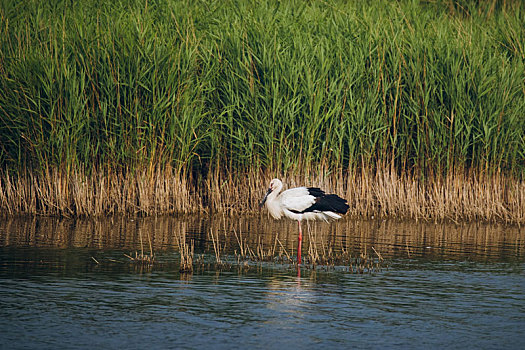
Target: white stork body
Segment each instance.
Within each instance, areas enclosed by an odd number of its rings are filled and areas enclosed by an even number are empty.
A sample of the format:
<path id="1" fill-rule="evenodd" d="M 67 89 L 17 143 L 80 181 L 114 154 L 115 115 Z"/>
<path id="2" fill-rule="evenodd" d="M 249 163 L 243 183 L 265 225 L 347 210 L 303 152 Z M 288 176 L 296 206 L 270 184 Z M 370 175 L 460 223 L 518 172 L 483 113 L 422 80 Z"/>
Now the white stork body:
<path id="1" fill-rule="evenodd" d="M 271 216 L 278 220 L 283 216 L 298 221 L 299 229 L 298 264 L 301 264 L 301 243 L 302 239 L 301 220 L 322 220 L 327 222 L 341 218 L 340 214 L 345 214 L 349 207 L 345 200 L 333 194 L 326 194 L 318 188 L 309 187 L 311 188 L 303 187 L 293 188 L 280 193 L 283 186 L 282 182 L 278 179 L 273 179 L 270 183 L 269 189 L 260 206 L 265 204 Z"/>
<path id="2" fill-rule="evenodd" d="M 331 219 L 339 219 L 341 216 L 331 211 L 304 211 L 316 204 L 316 199 L 319 198 L 309 193 L 308 187 L 300 187 L 287 190 L 278 195 L 282 187 L 282 183 L 279 180 L 279 185 L 266 197 L 266 206 L 271 216 L 276 219 L 280 219 L 283 215 L 288 218 L 299 221 L 306 220 L 321 220 L 328 221 Z"/>

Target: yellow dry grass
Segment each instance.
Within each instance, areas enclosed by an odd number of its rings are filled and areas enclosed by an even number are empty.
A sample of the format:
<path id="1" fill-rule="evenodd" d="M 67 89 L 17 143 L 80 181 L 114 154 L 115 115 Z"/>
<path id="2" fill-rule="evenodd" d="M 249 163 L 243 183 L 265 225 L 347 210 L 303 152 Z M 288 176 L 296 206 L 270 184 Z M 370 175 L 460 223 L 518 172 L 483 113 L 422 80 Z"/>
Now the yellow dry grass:
<path id="1" fill-rule="evenodd" d="M 116 214 L 139 215 L 181 214 L 198 213 L 250 214 L 258 211 L 258 202 L 263 196 L 271 177 L 281 177 L 286 188 L 301 186 L 319 187 L 346 198 L 350 206 L 350 217 L 386 217 L 434 220 L 502 222 L 516 224 L 525 224 L 525 182 L 498 174 L 490 176 L 477 173 L 457 172 L 447 176 L 421 181 L 410 175 L 400 175 L 393 171 L 357 171 L 347 174 L 331 174 L 322 171 L 313 175 L 281 175 L 260 173 L 228 174 L 215 173 L 199 183 L 170 169 L 158 169 L 139 171 L 125 175 L 107 171 L 94 172 L 88 175 L 80 171 L 69 171 L 67 175 L 57 168 L 38 175 L 30 173 L 15 178 L 7 174 L 0 175 L 0 211 L 6 214 L 28 214 L 70 216 L 99 216 Z"/>

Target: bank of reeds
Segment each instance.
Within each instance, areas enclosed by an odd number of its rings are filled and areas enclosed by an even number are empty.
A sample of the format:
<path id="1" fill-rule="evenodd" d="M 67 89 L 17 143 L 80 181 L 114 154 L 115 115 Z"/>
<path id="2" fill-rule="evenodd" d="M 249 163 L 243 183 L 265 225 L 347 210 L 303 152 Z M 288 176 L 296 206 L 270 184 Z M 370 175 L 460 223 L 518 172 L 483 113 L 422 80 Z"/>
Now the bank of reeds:
<path id="1" fill-rule="evenodd" d="M 258 205 L 272 176 L 260 174 L 244 174 L 245 176 L 224 176 L 207 180 L 206 185 L 201 187 L 182 180 L 172 173 L 159 170 L 152 175 L 143 174 L 131 177 L 97 174 L 90 178 L 80 173 L 66 177 L 55 171 L 50 175 L 33 175 L 17 178 L 4 175 L 0 180 L 0 205 L 2 210 L 10 214 L 22 213 L 69 216 L 97 216 L 115 214 L 146 215 L 206 212 L 224 212 L 230 214 L 257 213 Z M 391 171 L 350 173 L 336 177 L 331 175 L 283 176 L 286 187 L 292 187 L 301 185 L 318 186 L 337 193 L 347 199 L 350 205 L 350 217 L 388 217 L 436 220 L 469 221 L 476 220 L 524 224 L 525 220 L 525 183 L 502 175 L 484 176 L 477 174 L 459 174 L 422 181 L 412 175 L 399 175 Z"/>
<path id="2" fill-rule="evenodd" d="M 251 211 L 272 176 L 283 177 L 288 185 L 322 185 L 345 197 L 352 203 L 352 214 L 459 220 L 474 219 L 523 223 L 525 219 L 525 27 L 525 9 L 520 1 L 314 1 L 310 2 L 244 1 L 193 2 L 140 0 L 132 2 L 89 1 L 67 5 L 60 2 L 0 2 L 0 211 L 11 213 L 35 213 L 51 215 L 101 215 L 111 213 L 149 214 L 206 211 Z"/>

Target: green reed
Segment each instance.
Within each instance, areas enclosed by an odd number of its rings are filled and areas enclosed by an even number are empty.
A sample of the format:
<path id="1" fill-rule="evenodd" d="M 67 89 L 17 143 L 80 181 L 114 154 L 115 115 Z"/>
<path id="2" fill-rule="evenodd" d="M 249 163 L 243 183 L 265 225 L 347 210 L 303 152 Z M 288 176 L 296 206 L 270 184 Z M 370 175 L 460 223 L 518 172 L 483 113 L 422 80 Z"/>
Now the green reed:
<path id="1" fill-rule="evenodd" d="M 320 167 L 335 174 L 362 168 L 389 168 L 413 174 L 422 179 L 470 169 L 491 175 L 503 173 L 523 180 L 525 172 L 525 9 L 519 2 L 385 1 L 370 2 L 350 1 L 156 1 L 15 2 L 4 0 L 0 2 L 0 164 L 11 171 L 59 168 L 63 172 L 98 169 L 125 173 L 165 167 L 184 177 L 206 178 L 212 172 L 250 171 L 280 173 L 308 173 Z"/>

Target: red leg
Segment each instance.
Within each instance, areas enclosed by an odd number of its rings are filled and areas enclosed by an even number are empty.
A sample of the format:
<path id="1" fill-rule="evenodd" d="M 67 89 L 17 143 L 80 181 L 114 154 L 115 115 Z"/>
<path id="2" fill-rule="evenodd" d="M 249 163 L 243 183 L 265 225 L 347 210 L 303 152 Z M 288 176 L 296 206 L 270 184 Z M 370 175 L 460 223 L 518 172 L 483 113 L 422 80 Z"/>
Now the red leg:
<path id="1" fill-rule="evenodd" d="M 301 254 L 302 238 L 302 234 L 301 223 L 302 222 L 298 221 L 299 231 L 298 243 L 297 254 L 297 258 L 298 266 L 301 265 Z"/>

